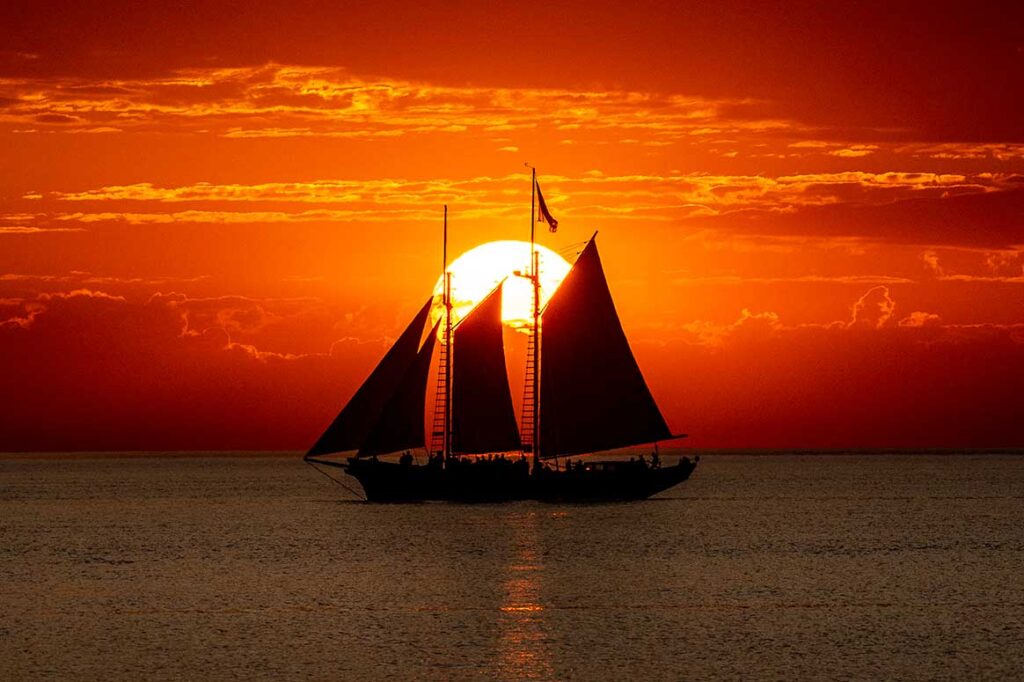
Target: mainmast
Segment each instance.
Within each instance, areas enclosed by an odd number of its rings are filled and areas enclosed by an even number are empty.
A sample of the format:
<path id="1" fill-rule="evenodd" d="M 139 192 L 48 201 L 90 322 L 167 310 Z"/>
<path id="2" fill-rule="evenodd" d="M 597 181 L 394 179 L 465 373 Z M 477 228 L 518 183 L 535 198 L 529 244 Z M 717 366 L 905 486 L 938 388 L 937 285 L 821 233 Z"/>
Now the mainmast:
<path id="1" fill-rule="evenodd" d="M 452 356 L 452 313 L 451 290 L 451 274 L 447 269 L 447 238 L 448 234 L 447 215 L 447 205 L 444 205 L 443 270 L 444 281 L 443 285 L 445 313 L 445 330 L 444 341 L 445 349 L 444 384 L 445 388 L 444 405 L 444 436 L 442 458 L 444 462 L 448 462 L 451 452 L 452 412 L 451 408 L 452 368 L 451 360 Z"/>
<path id="2" fill-rule="evenodd" d="M 536 248 L 535 233 L 536 220 L 535 215 L 537 180 L 536 182 L 536 169 L 531 166 L 531 201 L 530 224 L 531 263 L 530 278 L 533 289 L 533 338 L 531 362 L 534 374 L 532 388 L 533 392 L 532 401 L 533 405 L 532 424 L 532 445 L 533 465 L 535 469 L 540 466 L 540 430 L 539 425 L 540 411 L 539 407 L 540 391 L 540 368 L 539 364 L 541 335 L 540 324 L 540 291 L 539 268 L 539 255 Z"/>

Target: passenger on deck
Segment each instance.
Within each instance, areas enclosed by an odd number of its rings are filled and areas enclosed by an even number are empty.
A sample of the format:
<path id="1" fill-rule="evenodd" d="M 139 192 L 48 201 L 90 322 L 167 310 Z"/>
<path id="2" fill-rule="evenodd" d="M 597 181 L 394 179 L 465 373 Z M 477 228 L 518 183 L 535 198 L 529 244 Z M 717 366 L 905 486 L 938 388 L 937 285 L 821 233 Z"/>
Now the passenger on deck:
<path id="1" fill-rule="evenodd" d="M 656 469 L 660 467 L 661 463 L 659 454 L 657 450 L 652 453 L 651 460 L 651 467 Z"/>
<path id="2" fill-rule="evenodd" d="M 399 464 L 406 467 L 412 465 L 413 461 L 413 457 L 410 451 L 406 450 L 401 456 L 399 460 Z"/>
<path id="3" fill-rule="evenodd" d="M 647 468 L 647 461 L 643 454 L 641 454 L 639 458 L 639 465 L 643 468 Z"/>

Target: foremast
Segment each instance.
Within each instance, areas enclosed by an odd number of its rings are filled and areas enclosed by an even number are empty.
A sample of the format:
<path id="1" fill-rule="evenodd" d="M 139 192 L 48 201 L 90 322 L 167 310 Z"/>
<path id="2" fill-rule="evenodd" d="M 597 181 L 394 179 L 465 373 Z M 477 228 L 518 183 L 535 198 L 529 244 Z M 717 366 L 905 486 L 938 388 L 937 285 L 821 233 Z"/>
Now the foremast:
<path id="1" fill-rule="evenodd" d="M 451 458 L 452 446 L 452 347 L 453 334 L 451 287 L 451 274 L 448 270 L 447 249 L 448 225 L 447 220 L 448 206 L 444 205 L 442 261 L 442 303 L 444 308 L 443 333 L 442 345 L 439 354 L 438 382 L 436 394 L 431 444 L 432 454 L 436 454 L 444 464 Z"/>

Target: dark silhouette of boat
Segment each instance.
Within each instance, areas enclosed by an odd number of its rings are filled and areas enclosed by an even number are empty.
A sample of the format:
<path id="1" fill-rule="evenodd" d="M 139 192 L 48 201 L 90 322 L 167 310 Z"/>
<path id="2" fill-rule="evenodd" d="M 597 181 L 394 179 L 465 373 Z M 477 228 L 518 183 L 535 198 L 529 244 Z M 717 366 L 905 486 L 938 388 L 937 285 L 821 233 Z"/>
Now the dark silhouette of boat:
<path id="1" fill-rule="evenodd" d="M 533 321 L 527 361 L 522 428 L 517 424 L 506 369 L 501 316 L 503 282 L 456 325 L 452 321 L 451 274 L 447 270 L 447 211 L 445 207 L 443 315 L 421 342 L 433 300 L 429 298 L 390 350 L 304 457 L 311 464 L 339 467 L 359 481 L 369 501 L 388 502 L 444 501 L 493 502 L 532 499 L 548 501 L 603 501 L 644 499 L 687 480 L 698 463 L 684 457 L 672 466 L 660 466 L 657 443 L 686 436 L 671 433 L 644 380 L 619 321 L 604 274 L 594 234 L 542 311 L 540 304 L 539 256 L 535 247 L 534 211 L 531 207 L 531 270 L 519 274 L 533 283 Z M 424 418 L 430 370 L 439 335 L 437 387 L 431 446 L 427 446 Z M 651 462 L 645 458 L 593 460 L 587 454 L 654 443 Z M 540 199 L 541 217 L 553 227 L 557 225 L 540 196 L 534 171 L 533 195 Z M 411 450 L 426 448 L 427 463 L 415 463 Z M 326 456 L 355 451 L 341 462 Z M 403 452 L 397 462 L 380 458 Z"/>

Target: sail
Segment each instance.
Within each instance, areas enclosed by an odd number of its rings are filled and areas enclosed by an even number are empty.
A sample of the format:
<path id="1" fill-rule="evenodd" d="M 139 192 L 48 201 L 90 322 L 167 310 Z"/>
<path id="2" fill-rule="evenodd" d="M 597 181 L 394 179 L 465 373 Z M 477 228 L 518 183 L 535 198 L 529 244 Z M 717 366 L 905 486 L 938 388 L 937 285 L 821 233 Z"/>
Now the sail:
<path id="1" fill-rule="evenodd" d="M 517 450 L 521 447 L 507 375 L 502 337 L 502 286 L 500 285 L 463 319 L 454 331 L 452 378 L 452 451 L 459 454 L 473 454 Z"/>
<path id="2" fill-rule="evenodd" d="M 429 299 L 399 338 L 322 435 L 307 453 L 306 457 L 359 449 L 363 443 L 385 404 L 409 368 L 415 361 L 420 339 L 433 299 Z"/>
<path id="3" fill-rule="evenodd" d="M 423 447 L 425 443 L 424 420 L 425 393 L 439 321 L 431 331 L 412 364 L 407 370 L 390 398 L 384 406 L 378 418 L 358 451 L 357 456 L 362 457 L 396 452 L 402 450 Z"/>
<path id="4" fill-rule="evenodd" d="M 541 455 L 545 457 L 591 452 L 652 442 L 669 438 L 671 434 L 642 376 L 619 321 L 603 271 L 595 240 L 591 240 L 552 297 L 542 316 L 540 428 Z"/>

